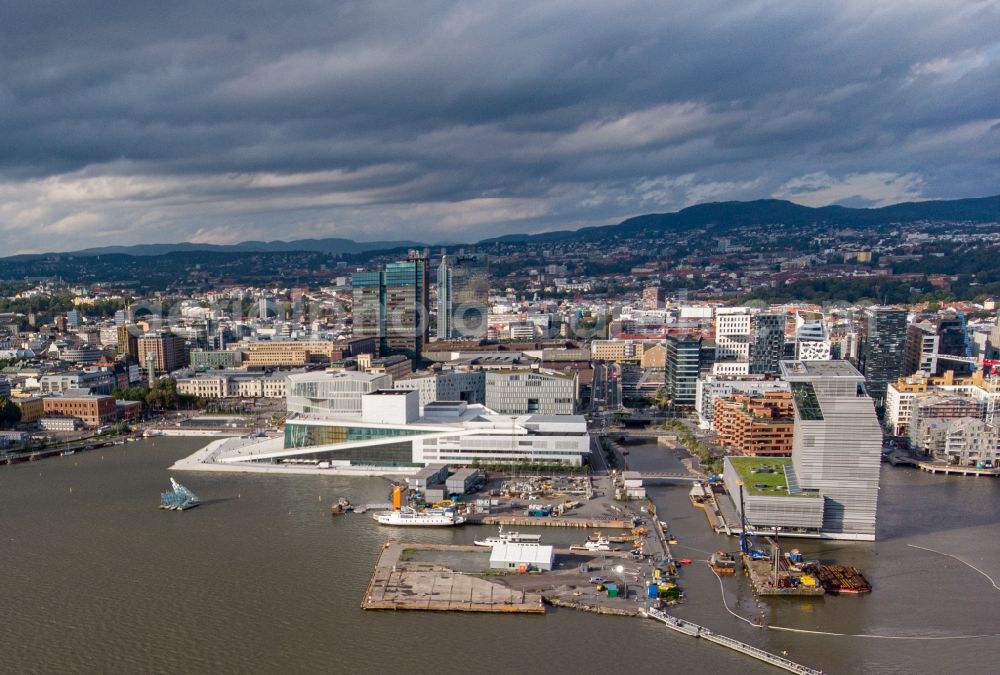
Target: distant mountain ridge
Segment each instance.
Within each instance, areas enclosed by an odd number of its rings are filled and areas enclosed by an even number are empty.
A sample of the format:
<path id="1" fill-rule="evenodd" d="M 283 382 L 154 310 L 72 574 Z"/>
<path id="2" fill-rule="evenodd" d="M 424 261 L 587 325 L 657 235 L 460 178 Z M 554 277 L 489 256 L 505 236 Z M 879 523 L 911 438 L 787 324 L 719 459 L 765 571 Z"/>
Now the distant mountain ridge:
<path id="1" fill-rule="evenodd" d="M 833 206 L 815 208 L 775 199 L 748 201 L 711 202 L 692 206 L 676 212 L 635 216 L 616 224 L 530 234 L 513 234 L 482 240 L 477 244 L 533 242 L 555 242 L 570 239 L 588 241 L 689 230 L 713 226 L 720 232 L 747 226 L 778 224 L 806 226 L 819 223 L 844 227 L 869 227 L 897 222 L 938 221 L 1000 222 L 1000 195 L 990 197 L 901 203 L 879 208 L 856 208 Z M 312 252 L 351 254 L 439 245 L 406 240 L 361 242 L 343 238 L 322 238 L 285 241 L 249 241 L 232 244 L 207 244 L 183 242 L 172 244 L 147 244 L 100 247 L 68 252 L 11 256 L 11 259 L 26 259 L 56 255 L 87 257 L 114 254 L 137 256 L 155 256 L 178 252 L 202 251 L 217 252 Z M 463 246 L 459 242 L 448 246 Z"/>
<path id="2" fill-rule="evenodd" d="M 844 227 L 868 227 L 899 222 L 937 221 L 1000 222 L 1000 195 L 990 197 L 901 203 L 878 208 L 853 208 L 840 206 L 808 207 L 784 200 L 768 199 L 743 202 L 737 201 L 704 203 L 670 213 L 641 215 L 627 219 L 615 225 L 596 226 L 573 230 L 563 230 L 530 235 L 507 235 L 479 243 L 506 242 L 535 242 L 558 241 L 571 238 L 582 241 L 591 241 L 614 237 L 628 237 L 659 232 L 680 231 L 715 226 L 720 233 L 741 227 L 776 224 L 795 225 L 829 224 Z"/>
<path id="3" fill-rule="evenodd" d="M 186 251 L 243 252 L 284 252 L 301 251 L 339 253 L 362 253 L 367 251 L 406 247 L 425 246 L 421 243 L 407 240 L 395 241 L 358 242 L 344 238 L 323 238 L 321 239 L 305 239 L 288 241 L 278 240 L 267 242 L 254 240 L 230 244 L 192 243 L 188 242 L 97 247 L 57 254 L 62 255 L 93 256 L 115 254 L 124 254 L 136 256 L 153 256 Z"/>

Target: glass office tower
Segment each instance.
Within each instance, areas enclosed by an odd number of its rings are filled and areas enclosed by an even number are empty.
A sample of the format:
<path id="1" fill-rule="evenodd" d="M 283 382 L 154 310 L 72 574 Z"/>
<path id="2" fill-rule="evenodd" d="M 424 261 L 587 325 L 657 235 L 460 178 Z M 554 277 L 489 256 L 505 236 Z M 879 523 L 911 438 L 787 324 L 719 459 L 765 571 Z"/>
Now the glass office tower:
<path id="1" fill-rule="evenodd" d="M 489 263 L 488 256 L 483 254 L 444 255 L 438 270 L 438 299 L 437 336 L 442 339 L 460 338 L 464 337 L 481 338 L 486 336 L 487 330 L 489 291 Z"/>

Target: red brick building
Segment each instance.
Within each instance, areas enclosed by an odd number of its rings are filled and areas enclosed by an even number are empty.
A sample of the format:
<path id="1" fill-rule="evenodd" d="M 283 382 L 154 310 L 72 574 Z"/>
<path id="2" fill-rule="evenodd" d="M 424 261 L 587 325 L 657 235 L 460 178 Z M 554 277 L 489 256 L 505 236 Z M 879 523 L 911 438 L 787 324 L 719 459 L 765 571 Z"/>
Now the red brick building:
<path id="1" fill-rule="evenodd" d="M 791 394 L 787 392 L 768 392 L 758 396 L 738 394 L 714 400 L 713 425 L 721 444 L 730 448 L 735 455 L 758 456 L 790 456 L 792 451 L 794 424 L 794 417 Z"/>

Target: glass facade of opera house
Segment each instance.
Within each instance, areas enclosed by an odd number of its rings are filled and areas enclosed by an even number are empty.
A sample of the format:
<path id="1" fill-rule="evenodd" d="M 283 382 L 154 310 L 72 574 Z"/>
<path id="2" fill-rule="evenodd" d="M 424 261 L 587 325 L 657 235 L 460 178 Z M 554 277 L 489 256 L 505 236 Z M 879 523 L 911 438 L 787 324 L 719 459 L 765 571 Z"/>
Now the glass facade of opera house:
<path id="1" fill-rule="evenodd" d="M 285 426 L 283 450 L 264 453 L 250 461 L 267 462 L 290 462 L 327 461 L 340 464 L 390 466 L 421 466 L 442 461 L 457 463 L 526 461 L 536 463 L 556 463 L 580 466 L 589 452 L 589 437 L 582 419 L 578 429 L 549 428 L 545 423 L 531 422 L 518 424 L 515 418 L 505 418 L 506 422 L 484 424 L 479 428 L 462 425 L 427 424 L 400 426 L 386 426 L 361 423 L 304 421 L 289 420 Z"/>

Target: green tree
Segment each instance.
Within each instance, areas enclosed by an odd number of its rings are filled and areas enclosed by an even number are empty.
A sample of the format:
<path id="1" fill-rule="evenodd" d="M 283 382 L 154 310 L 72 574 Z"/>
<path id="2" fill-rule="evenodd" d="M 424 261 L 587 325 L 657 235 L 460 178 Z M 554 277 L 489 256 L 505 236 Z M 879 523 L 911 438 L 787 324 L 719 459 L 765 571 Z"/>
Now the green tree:
<path id="1" fill-rule="evenodd" d="M 155 381 L 146 394 L 145 399 L 150 406 L 162 410 L 169 410 L 177 408 L 180 400 L 176 388 L 177 384 L 175 378 L 160 378 Z"/>
<path id="2" fill-rule="evenodd" d="M 20 421 L 21 417 L 21 409 L 8 398 L 0 398 L 0 428 L 7 428 L 12 427 Z"/>

